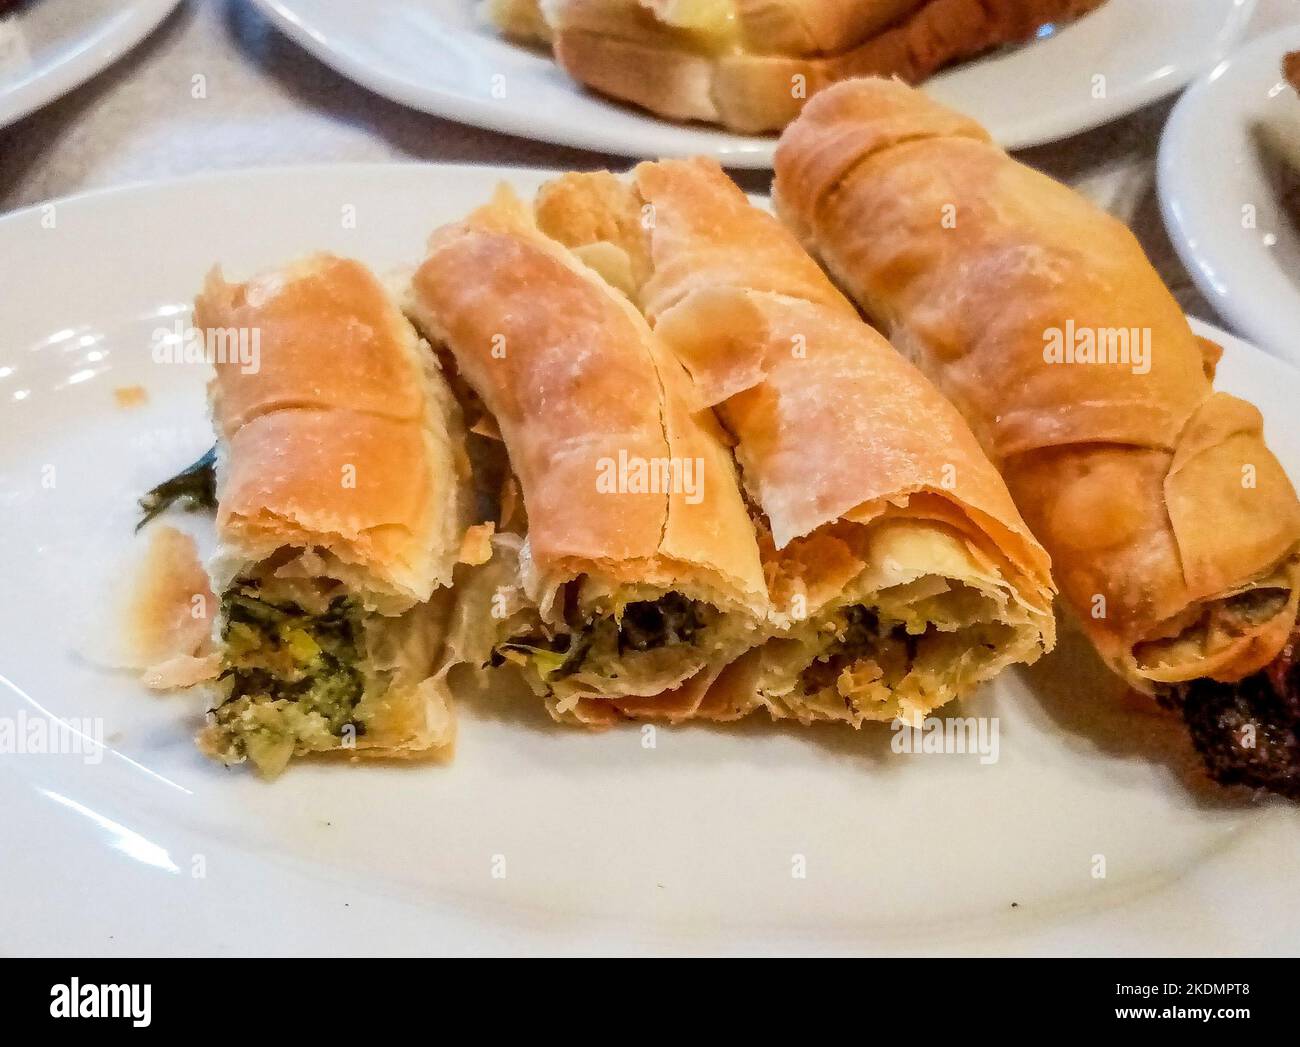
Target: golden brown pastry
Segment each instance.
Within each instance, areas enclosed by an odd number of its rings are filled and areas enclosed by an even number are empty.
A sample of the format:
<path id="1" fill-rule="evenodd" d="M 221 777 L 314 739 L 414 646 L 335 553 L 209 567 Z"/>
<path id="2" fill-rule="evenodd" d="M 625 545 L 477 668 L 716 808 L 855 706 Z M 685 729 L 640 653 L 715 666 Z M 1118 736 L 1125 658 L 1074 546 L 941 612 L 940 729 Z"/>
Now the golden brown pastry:
<path id="1" fill-rule="evenodd" d="M 775 195 L 779 212 L 836 279 L 958 406 L 1001 471 L 1029 525 L 1049 550 L 1063 595 L 1107 664 L 1148 694 L 1201 678 L 1233 682 L 1268 665 L 1291 632 L 1300 595 L 1300 509 L 1292 485 L 1265 442 L 1257 408 L 1212 387 L 1219 347 L 1200 341 L 1128 229 L 1068 188 L 1012 160 L 978 125 L 898 82 L 867 79 L 841 84 L 818 98 L 784 136 L 777 152 Z"/>
<path id="2" fill-rule="evenodd" d="M 491 204 L 435 234 L 411 287 L 408 311 L 428 338 L 451 355 L 458 375 L 492 417 L 522 495 L 527 524 L 495 541 L 492 560 L 460 597 L 457 621 L 476 635 L 453 626 L 453 645 L 465 661 L 514 661 L 557 719 L 602 724 L 620 716 L 693 717 L 707 684 L 766 627 L 767 599 L 755 536 L 738 487 L 733 464 L 712 419 L 693 410 L 689 379 L 632 306 L 560 245 L 538 232 L 528 208 L 503 187 Z"/>
<path id="3" fill-rule="evenodd" d="M 467 521 L 467 471 L 459 412 L 433 357 L 377 279 L 358 262 L 321 254 L 233 285 L 214 270 L 195 304 L 195 324 L 214 348 L 215 375 L 208 390 L 217 434 L 217 550 L 210 567 L 220 606 L 216 629 L 222 667 L 218 697 L 198 742 L 205 753 L 228 764 L 251 760 L 263 775 L 274 776 L 297 754 L 346 750 L 361 756 L 420 757 L 451 745 L 452 712 L 429 682 L 437 652 L 440 611 L 434 591 L 449 584 Z"/>
<path id="4" fill-rule="evenodd" d="M 1004 45 L 1023 43 L 1033 38 L 1046 25 L 1073 20 L 1101 6 L 1104 0 L 928 0 L 913 16 L 838 57 L 821 85 L 861 76 L 895 77 L 916 85 L 946 66 Z"/>
<path id="5" fill-rule="evenodd" d="M 751 133 L 781 129 L 794 117 L 808 98 L 837 80 L 864 74 L 895 75 L 917 83 L 941 67 L 1001 45 L 1030 40 L 1043 24 L 1074 18 L 1100 5 L 1103 0 L 543 0 L 540 7 L 558 63 L 575 79 L 600 92 L 673 119 L 704 121 Z M 491 17 L 509 33 L 538 37 L 517 27 L 530 19 L 499 9 Z"/>
<path id="6" fill-rule="evenodd" d="M 773 716 L 846 721 L 918 719 L 1016 662 L 1031 662 L 1054 643 L 1048 558 L 1020 518 L 1002 481 L 962 419 L 925 378 L 870 328 L 775 218 L 753 206 L 713 160 L 641 163 L 626 183 L 609 174 L 567 175 L 541 189 L 536 205 L 540 226 L 621 285 L 631 273 L 631 297 L 690 372 L 701 402 L 714 408 L 733 440 L 746 492 L 761 516 L 763 563 L 781 631 L 732 666 L 705 699 L 721 715 L 743 715 L 757 695 Z"/>

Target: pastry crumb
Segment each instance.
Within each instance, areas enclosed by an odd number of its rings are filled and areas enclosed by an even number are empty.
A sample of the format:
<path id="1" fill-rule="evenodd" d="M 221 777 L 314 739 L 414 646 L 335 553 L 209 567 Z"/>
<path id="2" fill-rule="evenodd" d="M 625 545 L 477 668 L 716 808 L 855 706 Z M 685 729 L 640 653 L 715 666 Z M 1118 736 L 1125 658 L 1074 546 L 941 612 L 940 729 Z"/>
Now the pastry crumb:
<path id="1" fill-rule="evenodd" d="M 491 537 L 495 529 L 494 524 L 490 522 L 469 527 L 464 534 L 458 561 L 467 565 L 476 566 L 488 562 L 492 557 Z"/>
<path id="2" fill-rule="evenodd" d="M 129 409 L 141 406 L 148 402 L 148 394 L 146 389 L 141 385 L 114 387 L 113 394 L 118 406 L 124 409 Z"/>

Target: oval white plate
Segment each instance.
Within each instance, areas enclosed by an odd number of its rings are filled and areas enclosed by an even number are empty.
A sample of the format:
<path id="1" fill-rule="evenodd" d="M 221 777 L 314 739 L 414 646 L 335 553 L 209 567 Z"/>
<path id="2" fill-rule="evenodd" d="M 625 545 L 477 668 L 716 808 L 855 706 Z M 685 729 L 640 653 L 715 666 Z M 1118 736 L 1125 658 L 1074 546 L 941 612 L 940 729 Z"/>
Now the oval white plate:
<path id="1" fill-rule="evenodd" d="M 577 86 L 544 54 L 505 41 L 477 15 L 475 0 L 370 0 L 365 4 L 338 3 L 333 0 L 254 0 L 289 36 L 349 78 L 397 102 L 473 125 L 535 139 L 628 156 L 651 157 L 708 154 L 735 168 L 770 168 L 776 137 L 735 135 L 700 125 L 675 124 L 601 98 Z M 1223 54 L 1242 33 L 1256 0 L 1108 0 L 1107 5 L 1048 39 L 972 62 L 937 75 L 926 86 L 936 97 L 979 118 L 1003 146 L 1017 148 L 1057 139 L 1104 123 L 1174 91 Z"/>
<path id="2" fill-rule="evenodd" d="M 1300 100 L 1283 79 L 1280 66 L 1284 53 L 1300 49 L 1300 27 L 1288 27 L 1251 43 L 1225 61 L 1187 91 L 1174 110 L 1163 134 L 1159 153 L 1158 178 L 1161 207 L 1172 242 L 1202 293 L 1234 328 L 1270 352 L 1300 363 L 1300 235 L 1282 208 L 1251 131 L 1258 121 L 1289 122 L 1300 131 Z"/>
<path id="3" fill-rule="evenodd" d="M 428 232 L 485 199 L 498 176 L 528 192 L 545 173 L 505 169 L 386 165 L 245 172 L 84 196 L 0 219 L 0 280 L 8 301 L 0 348 L 0 727 L 52 716 L 100 719 L 107 749 L 98 763 L 67 755 L 0 754 L 0 799 L 7 841 L 0 893 L 24 902 L 8 908 L 3 942 L 8 953 L 208 953 L 724 950 L 1018 952 L 1293 952 L 1300 928 L 1293 887 L 1300 875 L 1300 811 L 1279 802 L 1250 803 L 1200 784 L 1177 722 L 1118 703 L 1113 682 L 1073 643 L 1024 674 L 1010 674 L 965 704 L 965 714 L 999 717 L 1000 759 L 892 753 L 889 730 L 783 729 L 759 720 L 729 728 L 658 729 L 651 748 L 636 727 L 590 735 L 552 726 L 535 701 L 462 700 L 458 759 L 442 768 L 301 764 L 271 786 L 202 760 L 190 741 L 201 712 L 191 696 L 160 697 L 78 655 L 115 624 L 99 580 L 132 543 L 136 495 L 208 446 L 203 367 L 151 362 L 152 332 L 187 320 L 187 303 L 216 259 L 236 276 L 317 248 L 358 256 L 381 270 L 418 259 Z M 1300 476 L 1300 435 L 1291 423 L 1300 374 L 1229 338 L 1222 385 L 1262 406 L 1279 457 Z M 115 405 L 114 388 L 141 384 L 150 401 L 130 411 Z"/>
<path id="4" fill-rule="evenodd" d="M 16 14 L 0 21 L 0 127 L 6 126 L 53 101 L 99 73 L 143 40 L 173 9 L 179 0 L 29 0 Z"/>

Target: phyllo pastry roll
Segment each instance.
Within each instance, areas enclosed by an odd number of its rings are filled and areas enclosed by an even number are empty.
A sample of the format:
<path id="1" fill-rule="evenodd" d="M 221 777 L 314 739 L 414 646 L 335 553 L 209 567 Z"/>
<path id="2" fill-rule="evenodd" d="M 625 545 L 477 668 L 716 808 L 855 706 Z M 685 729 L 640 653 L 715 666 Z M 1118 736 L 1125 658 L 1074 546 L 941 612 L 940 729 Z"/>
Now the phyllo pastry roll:
<path id="1" fill-rule="evenodd" d="M 1055 642 L 1049 560 L 1015 509 L 1003 482 L 954 408 L 870 327 L 773 216 L 753 206 L 713 161 L 642 163 L 627 184 L 608 174 L 570 175 L 544 186 L 536 202 L 539 224 L 630 291 L 659 338 L 682 359 L 702 402 L 712 406 L 733 440 L 745 491 L 761 515 L 764 568 L 781 631 L 740 660 L 714 687 L 711 702 L 742 712 L 755 693 L 775 716 L 846 721 L 917 719 L 993 676 L 1009 664 L 1032 662 Z"/>
<path id="2" fill-rule="evenodd" d="M 433 235 L 426 259 L 414 276 L 408 310 L 428 338 L 451 354 L 459 379 L 479 398 L 500 434 L 522 497 L 527 537 L 510 550 L 500 540 L 491 570 L 512 579 L 511 596 L 460 612 L 488 635 L 492 661 L 515 662 L 557 718 L 591 723 L 638 715 L 684 718 L 696 715 L 706 684 L 755 639 L 769 611 L 757 545 L 729 453 L 708 413 L 694 412 L 688 377 L 628 302 L 561 246 L 538 232 L 528 208 L 503 187 L 491 204 Z"/>
<path id="3" fill-rule="evenodd" d="M 358 262 L 321 254 L 233 285 L 214 270 L 195 304 L 195 323 L 211 343 L 239 339 L 254 351 L 217 354 L 208 394 L 217 435 L 217 549 L 210 568 L 220 606 L 216 629 L 222 664 L 218 697 L 198 742 L 205 753 L 227 764 L 251 760 L 263 775 L 275 775 L 296 755 L 345 749 L 373 757 L 415 757 L 449 746 L 454 732 L 451 710 L 428 682 L 436 659 L 440 623 L 434 591 L 449 584 L 466 523 L 468 466 L 459 411 L 433 356 L 377 279 Z"/>
<path id="4" fill-rule="evenodd" d="M 1022 512 L 1052 555 L 1064 596 L 1104 661 L 1136 688 L 1179 703 L 1193 681 L 1234 682 L 1268 667 L 1293 630 L 1300 594 L 1300 508 L 1292 484 L 1265 442 L 1261 415 L 1255 406 L 1213 388 L 1219 348 L 1198 338 L 1129 229 L 1075 192 L 1013 160 L 974 122 L 895 82 L 865 79 L 840 85 L 816 99 L 783 139 L 775 161 L 778 210 L 838 280 L 957 405 L 1000 468 Z M 1197 743 L 1211 748 L 1230 738 L 1232 715 L 1198 716 Z"/>

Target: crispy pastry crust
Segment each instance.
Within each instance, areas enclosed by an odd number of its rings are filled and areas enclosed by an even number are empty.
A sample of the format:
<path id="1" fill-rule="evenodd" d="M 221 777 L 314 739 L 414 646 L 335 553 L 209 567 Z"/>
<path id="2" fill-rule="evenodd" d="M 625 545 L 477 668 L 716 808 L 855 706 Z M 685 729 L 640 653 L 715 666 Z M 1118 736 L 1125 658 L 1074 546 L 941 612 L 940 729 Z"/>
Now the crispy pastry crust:
<path id="1" fill-rule="evenodd" d="M 324 550 L 352 569 L 362 596 L 396 611 L 427 599 L 437 586 L 449 584 L 464 528 L 466 462 L 453 434 L 459 427 L 455 406 L 431 356 L 377 279 L 357 262 L 319 254 L 242 284 L 230 284 L 214 270 L 195 306 L 196 326 L 205 331 L 245 331 L 261 340 L 256 371 L 232 357 L 217 360 L 209 394 L 221 447 L 218 489 L 220 549 L 214 571 L 219 589 L 244 568 L 286 546 Z"/>
<path id="2" fill-rule="evenodd" d="M 503 187 L 495 200 L 462 223 L 437 232 L 412 284 L 412 311 L 424 329 L 450 348 L 462 374 L 483 399 L 498 424 L 522 488 L 528 519 L 528 551 L 539 576 L 553 585 L 595 568 L 618 582 L 695 579 L 722 605 L 746 606 L 759 617 L 764 613 L 762 576 L 752 530 L 738 490 L 730 457 L 718 434 L 694 415 L 687 376 L 656 340 L 635 310 L 560 246 L 537 231 L 528 209 Z M 679 489 L 666 494 L 600 491 L 596 485 L 602 459 L 617 461 L 620 454 L 639 459 L 700 459 L 704 465 L 703 493 L 696 505 Z"/>
<path id="3" fill-rule="evenodd" d="M 869 78 L 840 85 L 817 98 L 783 138 L 777 152 L 775 194 L 779 211 L 809 248 L 960 409 L 1000 469 L 1029 525 L 1051 553 L 1062 592 L 1098 650 L 1113 668 L 1141 690 L 1200 677 L 1234 681 L 1260 668 L 1277 653 L 1294 623 L 1300 583 L 1296 556 L 1300 511 L 1292 485 L 1265 444 L 1258 410 L 1212 387 L 1217 350 L 1198 339 L 1128 229 L 1069 189 L 1010 159 L 979 126 L 899 83 Z M 1048 354 L 1049 337 L 1070 332 L 1130 332 L 1135 349 L 1150 341 L 1147 362 L 1061 363 Z"/>
<path id="4" fill-rule="evenodd" d="M 604 223 L 594 218 L 620 191 L 639 205 L 624 211 L 644 215 L 646 226 L 618 245 L 649 256 L 649 272 L 637 295 L 641 310 L 684 362 L 703 401 L 714 406 L 753 387 L 762 376 L 784 390 L 797 417 L 786 422 L 801 433 L 798 455 L 776 443 L 755 453 L 775 452 L 761 471 L 773 481 L 763 503 L 779 547 L 868 503 L 883 504 L 896 496 L 927 490 L 987 519 L 1008 542 L 1010 556 L 1039 588 L 1050 588 L 1049 560 L 1018 513 L 1004 484 L 962 418 L 929 382 L 862 319 L 780 221 L 753 206 L 713 160 L 643 162 L 635 169 L 632 187 L 607 173 L 565 176 L 542 188 L 536 207 L 545 231 L 578 248 L 586 235 L 628 235 L 630 222 Z M 740 410 L 765 413 L 770 405 L 742 399 Z M 793 396 L 800 385 L 808 392 L 806 401 Z"/>

